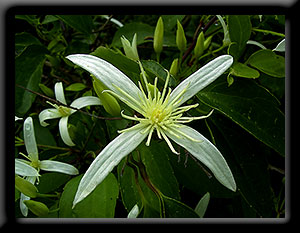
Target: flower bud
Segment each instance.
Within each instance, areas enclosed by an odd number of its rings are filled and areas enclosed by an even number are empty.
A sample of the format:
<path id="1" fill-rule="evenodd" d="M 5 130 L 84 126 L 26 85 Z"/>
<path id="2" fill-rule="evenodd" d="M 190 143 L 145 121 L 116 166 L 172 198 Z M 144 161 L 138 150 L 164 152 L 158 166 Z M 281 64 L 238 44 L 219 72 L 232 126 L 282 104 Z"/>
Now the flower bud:
<path id="1" fill-rule="evenodd" d="M 23 201 L 26 206 L 27 206 L 30 211 L 31 211 L 36 215 L 40 217 L 43 217 L 48 215 L 49 211 L 48 207 L 44 204 L 40 202 L 31 200 L 27 200 Z"/>
<path id="2" fill-rule="evenodd" d="M 132 44 L 130 44 L 129 39 L 128 41 L 124 35 L 121 38 L 121 43 L 122 43 L 125 54 L 127 57 L 136 61 L 140 59 L 139 58 L 137 50 L 137 41 L 136 32 L 133 37 Z"/>
<path id="3" fill-rule="evenodd" d="M 163 40 L 164 28 L 163 21 L 161 17 L 159 17 L 154 33 L 154 49 L 157 54 L 160 54 L 162 52 L 163 46 Z"/>
<path id="4" fill-rule="evenodd" d="M 178 58 L 174 59 L 171 65 L 169 73 L 174 76 L 176 76 L 176 75 L 178 71 L 178 65 L 179 67 L 178 62 Z"/>
<path id="5" fill-rule="evenodd" d="M 121 111 L 120 105 L 119 104 L 117 100 L 110 94 L 106 92 L 103 93 L 104 90 L 108 90 L 108 88 L 99 80 L 92 75 L 91 75 L 93 78 L 93 86 L 96 93 L 101 101 L 104 108 L 106 112 L 113 116 L 119 116 Z"/>
<path id="6" fill-rule="evenodd" d="M 38 190 L 37 189 L 33 184 L 26 180 L 18 176 L 15 176 L 15 187 L 22 193 L 27 196 L 31 198 L 36 198 L 38 194 Z"/>
<path id="7" fill-rule="evenodd" d="M 206 40 L 205 38 L 204 45 L 204 50 L 206 50 L 209 46 L 211 42 L 213 36 L 209 36 Z"/>
<path id="8" fill-rule="evenodd" d="M 197 58 L 199 57 L 203 54 L 204 50 L 204 35 L 202 30 L 197 39 L 197 40 L 194 50 L 195 57 Z"/>
<path id="9" fill-rule="evenodd" d="M 176 38 L 176 42 L 178 49 L 182 52 L 184 52 L 186 48 L 187 42 L 183 28 L 179 21 L 177 19 L 177 25 Z"/>

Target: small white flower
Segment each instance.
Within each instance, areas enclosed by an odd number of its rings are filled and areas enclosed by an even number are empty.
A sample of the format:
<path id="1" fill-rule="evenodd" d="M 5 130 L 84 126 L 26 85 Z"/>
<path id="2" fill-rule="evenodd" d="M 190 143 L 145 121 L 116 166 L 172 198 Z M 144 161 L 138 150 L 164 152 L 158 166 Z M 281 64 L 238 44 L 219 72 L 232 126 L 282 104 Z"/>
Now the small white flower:
<path id="1" fill-rule="evenodd" d="M 154 82 L 154 90 L 151 91 L 143 68 L 140 62 L 139 63 L 143 78 L 146 85 L 146 92 L 139 81 L 139 88 L 125 75 L 119 70 L 111 64 L 95 56 L 80 54 L 67 56 L 67 58 L 77 65 L 90 72 L 111 90 L 107 91 L 117 97 L 126 104 L 144 117 L 132 116 L 128 116 L 122 113 L 123 118 L 139 122 L 130 128 L 119 131 L 122 133 L 107 145 L 96 158 L 90 166 L 81 180 L 72 206 L 74 206 L 94 190 L 94 189 L 124 157 L 133 151 L 143 140 L 147 138 L 146 145 L 149 147 L 152 135 L 155 131 L 160 139 L 164 139 L 173 153 L 178 154 L 171 143 L 170 139 L 186 149 L 196 158 L 208 167 L 215 176 L 218 181 L 228 188 L 234 191 L 236 190 L 236 185 L 231 171 L 222 155 L 216 147 L 197 131 L 183 124 L 199 119 L 202 119 L 209 116 L 191 117 L 184 117 L 183 113 L 198 106 L 197 104 L 182 107 L 181 105 L 215 80 L 230 67 L 233 61 L 232 57 L 228 55 L 221 56 L 215 59 L 191 75 L 179 84 L 173 91 L 168 87 L 169 75 L 166 80 L 162 92 L 158 91 L 157 86 L 157 77 Z"/>
<path id="2" fill-rule="evenodd" d="M 24 178 L 33 184 L 34 184 L 39 175 L 39 170 L 58 172 L 71 175 L 76 175 L 80 172 L 73 166 L 69 164 L 61 162 L 49 160 L 39 160 L 37 144 L 36 143 L 33 122 L 31 117 L 27 117 L 24 122 L 23 128 L 24 134 L 24 141 L 26 150 L 28 154 L 28 156 L 20 152 L 21 155 L 29 160 L 19 159 L 15 159 L 15 174 L 26 177 Z M 29 200 L 29 197 L 21 193 L 20 200 L 20 209 L 23 215 L 27 217 L 28 210 L 27 206 L 22 202 L 25 200 Z"/>
<path id="3" fill-rule="evenodd" d="M 71 139 L 71 138 L 68 131 L 68 119 L 70 115 L 76 112 L 76 110 L 63 106 L 59 106 L 55 104 L 51 104 L 50 102 L 47 102 L 55 108 L 46 109 L 42 111 L 39 115 L 40 124 L 44 127 L 50 125 L 44 121 L 44 120 L 59 118 L 61 118 L 59 122 L 59 129 L 60 135 L 64 143 L 69 146 L 75 146 L 75 145 Z M 94 105 L 101 105 L 101 102 L 99 98 L 92 96 L 84 96 L 86 97 L 81 97 L 73 101 L 70 106 L 76 108 L 76 109 L 80 109 L 87 106 Z M 63 86 L 61 82 L 59 82 L 55 84 L 55 94 L 56 100 L 63 104 L 67 105 L 65 98 L 63 88 Z"/>

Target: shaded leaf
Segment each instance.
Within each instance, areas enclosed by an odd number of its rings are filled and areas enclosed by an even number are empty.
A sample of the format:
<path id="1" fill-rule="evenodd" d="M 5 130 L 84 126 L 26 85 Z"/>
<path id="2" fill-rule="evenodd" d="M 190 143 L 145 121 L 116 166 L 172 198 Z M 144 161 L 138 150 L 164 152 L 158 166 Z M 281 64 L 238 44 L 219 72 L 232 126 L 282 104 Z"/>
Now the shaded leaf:
<path id="1" fill-rule="evenodd" d="M 261 71 L 269 75 L 274 77 L 281 78 L 285 77 L 285 58 L 281 56 L 274 53 L 273 51 L 265 49 L 266 50 L 260 50 L 252 54 L 249 58 L 247 62 L 247 63 Z"/>
<path id="2" fill-rule="evenodd" d="M 31 90 L 35 91 L 39 91 L 39 84 L 41 80 L 42 74 L 43 65 L 45 60 L 45 55 L 47 51 L 43 46 L 35 45 L 31 45 L 26 48 L 15 60 L 15 75 L 16 75 L 15 79 L 17 84 Z M 18 116 L 22 116 L 28 111 L 35 99 L 36 95 L 19 87 L 16 87 L 15 96 L 15 111 Z"/>
<path id="3" fill-rule="evenodd" d="M 200 92 L 197 96 L 200 101 L 220 111 L 254 136 L 284 156 L 285 152 L 285 119 L 284 115 L 280 110 L 276 98 L 263 88 L 252 81 L 243 79 L 237 80 L 229 87 L 227 87 L 227 81 L 221 78 Z"/>
<path id="4" fill-rule="evenodd" d="M 59 217 L 67 217 L 90 218 L 109 218 L 114 217 L 116 202 L 118 196 L 119 190 L 117 181 L 113 174 L 109 174 L 102 183 L 97 186 L 92 193 L 81 202 L 76 205 L 74 209 L 71 208 L 73 200 L 75 196 L 76 191 L 82 175 L 76 177 L 70 180 L 66 185 L 62 194 L 60 201 L 60 210 Z"/>

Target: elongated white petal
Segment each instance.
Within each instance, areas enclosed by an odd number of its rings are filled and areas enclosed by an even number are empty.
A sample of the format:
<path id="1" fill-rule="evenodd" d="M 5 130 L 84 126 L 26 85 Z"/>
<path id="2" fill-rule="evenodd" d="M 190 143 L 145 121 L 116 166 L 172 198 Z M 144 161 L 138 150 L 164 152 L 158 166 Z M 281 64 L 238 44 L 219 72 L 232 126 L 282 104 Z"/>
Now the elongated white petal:
<path id="1" fill-rule="evenodd" d="M 40 169 L 42 170 L 56 172 L 72 175 L 76 175 L 79 174 L 79 171 L 73 166 L 69 164 L 57 161 L 47 160 L 43 160 L 41 161 L 40 162 Z"/>
<path id="2" fill-rule="evenodd" d="M 30 200 L 30 197 L 27 196 L 22 193 L 20 195 L 20 208 L 22 214 L 24 214 L 22 215 L 26 217 L 28 214 L 28 207 L 22 202 L 26 200 Z M 29 177 L 24 178 L 28 181 L 33 184 L 35 183 L 36 179 L 36 177 L 34 176 L 27 176 Z"/>
<path id="3" fill-rule="evenodd" d="M 188 151 L 196 158 L 209 168 L 219 182 L 232 191 L 236 191 L 236 184 L 230 169 L 221 153 L 219 151 L 213 144 L 197 131 L 190 127 L 181 124 L 179 130 L 186 134 L 190 137 L 202 142 L 196 142 L 186 138 L 186 137 L 182 136 L 179 138 L 167 132 L 165 132 L 169 138 L 170 138 L 178 144 L 183 147 Z"/>
<path id="4" fill-rule="evenodd" d="M 83 96 L 85 97 L 81 97 L 73 101 L 70 106 L 75 108 L 80 109 L 87 106 L 94 105 L 102 105 L 102 104 L 99 98 L 94 96 Z M 76 111 L 72 109 L 72 113 Z"/>
<path id="5" fill-rule="evenodd" d="M 22 160 L 20 159 L 15 159 L 15 174 L 22 176 L 39 176 L 39 174 L 37 170 L 31 166 L 26 163 L 22 162 Z"/>
<path id="6" fill-rule="evenodd" d="M 130 211 L 128 214 L 127 218 L 137 218 L 137 217 L 139 213 L 139 208 L 137 204 L 135 205 L 134 206 Z"/>
<path id="7" fill-rule="evenodd" d="M 57 82 L 59 83 L 56 83 L 54 88 L 55 90 L 55 94 L 56 100 L 57 100 L 62 103 L 65 104 L 67 104 L 65 99 L 63 87 L 62 82 Z"/>
<path id="8" fill-rule="evenodd" d="M 170 95 L 170 103 L 181 93 L 185 90 L 184 94 L 181 96 L 182 100 L 180 102 L 176 107 L 180 106 L 182 104 L 192 97 L 215 80 L 221 75 L 232 65 L 233 61 L 232 56 L 228 55 L 223 55 L 216 58 L 210 62 L 188 77 L 183 81 L 174 89 Z"/>
<path id="9" fill-rule="evenodd" d="M 27 117 L 24 122 L 23 128 L 24 134 L 24 139 L 26 150 L 28 154 L 28 156 L 31 160 L 32 161 L 37 161 L 38 159 L 38 149 L 36 143 L 35 134 L 34 132 L 33 121 L 31 117 Z"/>
<path id="10" fill-rule="evenodd" d="M 71 138 L 68 131 L 68 116 L 64 116 L 66 117 L 62 117 L 59 122 L 59 129 L 60 135 L 64 143 L 69 146 L 75 146 L 75 145 L 71 139 Z"/>
<path id="11" fill-rule="evenodd" d="M 45 122 L 45 121 L 49 119 L 53 119 L 62 117 L 61 113 L 57 110 L 59 109 L 52 108 L 48 108 L 50 109 L 46 109 L 42 111 L 39 115 L 39 120 L 41 125 L 45 127 L 49 125 L 49 124 Z"/>
<path id="12" fill-rule="evenodd" d="M 95 159 L 90 166 L 82 178 L 79 184 L 78 189 L 73 202 L 73 207 L 91 193 L 95 189 L 97 185 L 101 183 L 105 178 L 112 170 L 124 157 L 130 153 L 144 140 L 147 135 L 141 133 L 145 128 L 140 129 L 133 129 L 130 131 L 122 133 L 107 145 Z"/>
<path id="13" fill-rule="evenodd" d="M 75 64 L 81 67 L 86 70 L 92 74 L 111 90 L 121 97 L 121 101 L 131 104 L 131 106 L 134 110 L 139 111 L 140 109 L 140 97 L 142 94 L 138 87 L 124 74 L 121 71 L 111 64 L 104 60 L 94 56 L 85 54 L 77 54 L 71 55 L 65 57 Z M 121 88 L 124 92 L 120 91 Z"/>

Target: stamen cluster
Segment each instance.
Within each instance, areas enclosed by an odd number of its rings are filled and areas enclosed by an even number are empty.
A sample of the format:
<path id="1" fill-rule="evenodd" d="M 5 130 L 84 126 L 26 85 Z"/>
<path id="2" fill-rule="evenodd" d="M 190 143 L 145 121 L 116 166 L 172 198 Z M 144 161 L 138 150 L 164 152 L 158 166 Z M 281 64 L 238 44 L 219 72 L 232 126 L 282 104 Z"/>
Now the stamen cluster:
<path id="1" fill-rule="evenodd" d="M 202 142 L 198 140 L 194 139 L 180 131 L 181 124 L 191 122 L 192 120 L 201 119 L 208 116 L 194 117 L 183 117 L 183 113 L 198 106 L 198 104 L 190 105 L 177 108 L 182 100 L 182 96 L 186 91 L 187 87 L 171 101 L 170 100 L 171 88 L 168 88 L 170 74 L 168 73 L 162 93 L 158 90 L 157 85 L 158 80 L 156 76 L 154 83 L 154 89 L 149 89 L 152 85 L 148 83 L 144 70 L 140 62 L 139 64 L 146 88 L 147 94 L 145 92 L 141 82 L 138 82 L 142 95 L 143 96 L 139 96 L 139 100 L 136 100 L 131 97 L 132 101 L 139 106 L 139 113 L 145 117 L 141 118 L 134 115 L 133 117 L 125 115 L 122 110 L 121 115 L 126 119 L 137 121 L 141 122 L 140 123 L 129 128 L 119 131 L 120 133 L 132 130 L 138 128 L 145 128 L 140 132 L 143 134 L 149 134 L 145 145 L 149 146 L 154 131 L 156 130 L 158 138 L 166 141 L 173 153 L 178 154 L 173 147 L 165 132 L 167 132 L 179 138 L 183 136 L 193 141 Z M 115 86 L 118 90 L 124 94 L 127 93 L 119 87 Z M 117 94 L 112 92 L 116 96 L 120 98 Z"/>

